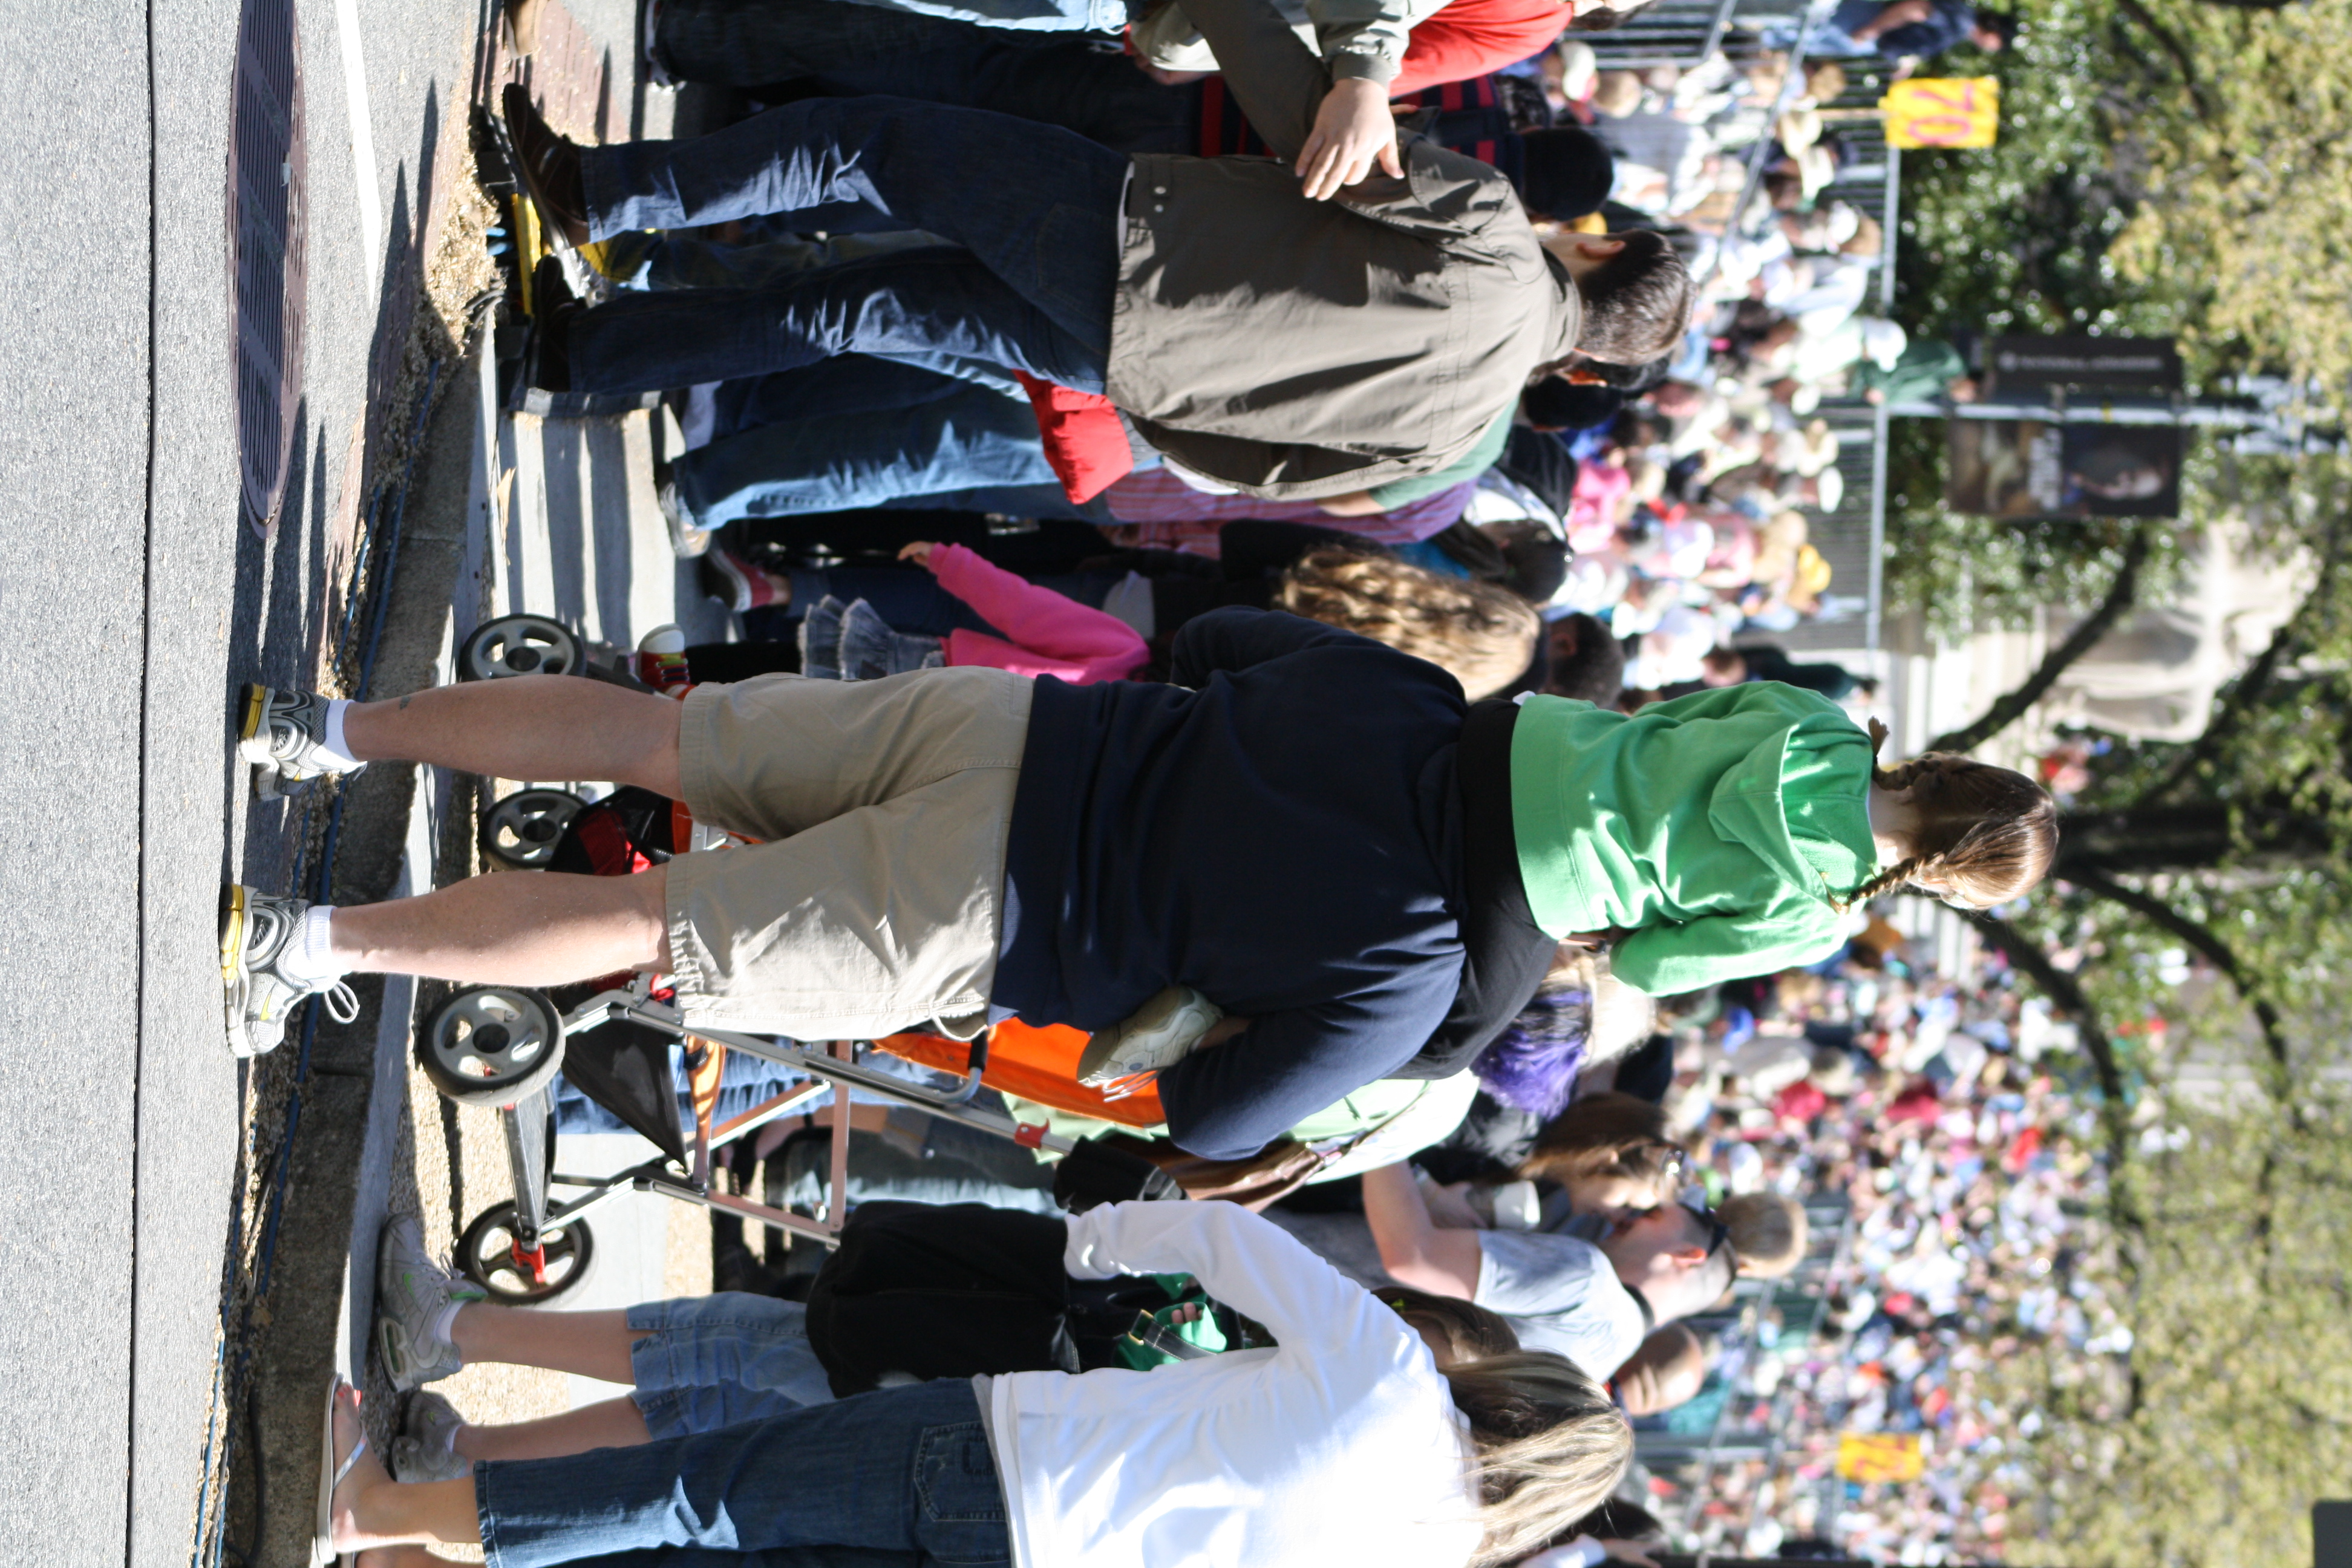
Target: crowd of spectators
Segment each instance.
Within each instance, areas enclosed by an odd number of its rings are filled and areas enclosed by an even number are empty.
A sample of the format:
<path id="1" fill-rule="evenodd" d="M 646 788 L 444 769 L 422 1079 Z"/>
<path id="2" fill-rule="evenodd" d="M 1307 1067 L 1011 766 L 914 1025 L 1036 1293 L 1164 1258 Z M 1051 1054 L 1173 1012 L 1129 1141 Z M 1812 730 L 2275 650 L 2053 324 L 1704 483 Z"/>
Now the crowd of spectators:
<path id="1" fill-rule="evenodd" d="M 2068 1081 L 2069 1030 L 1993 956 L 1964 983 L 1914 960 L 1891 928 L 1875 923 L 1838 963 L 1682 1003 L 1674 1022 L 1680 1070 L 1668 1101 L 1711 1193 L 1778 1192 L 1806 1202 L 1817 1218 L 1812 1259 L 1780 1289 L 1745 1297 L 1719 1327 L 1710 1380 L 1688 1405 L 1650 1420 L 1650 1443 L 1716 1450 L 1710 1460 L 1659 1459 L 1650 1484 L 1656 1509 L 1687 1548 L 1728 1552 L 1836 1555 L 1907 1563 L 1998 1561 L 2009 1537 L 2032 1530 L 2022 1449 L 2044 1424 L 2036 1388 L 2003 1372 L 2027 1345 L 2054 1346 L 2084 1379 L 2132 1347 L 2099 1263 L 2105 1171 L 2090 1100 Z M 1866 1479 L 1840 1475 L 1839 1444 L 1848 1434 L 1916 1438 L 1922 1468 L 1914 1479 Z"/>

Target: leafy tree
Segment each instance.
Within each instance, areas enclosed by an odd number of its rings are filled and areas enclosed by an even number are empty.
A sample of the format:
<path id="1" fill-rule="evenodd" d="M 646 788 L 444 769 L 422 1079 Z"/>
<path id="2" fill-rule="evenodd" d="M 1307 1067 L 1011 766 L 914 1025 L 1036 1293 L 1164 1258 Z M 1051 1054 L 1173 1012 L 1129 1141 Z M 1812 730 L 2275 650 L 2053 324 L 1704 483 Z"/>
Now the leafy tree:
<path id="1" fill-rule="evenodd" d="M 2352 9 L 2339 0 L 2281 9 L 2181 0 L 2021 0 L 2018 44 L 1998 58 L 1959 57 L 1938 67 L 1999 76 L 2004 124 L 1996 148 L 1906 154 L 1897 316 L 1914 333 L 2091 332 L 2179 337 L 2192 393 L 2217 391 L 2225 376 L 2257 371 L 2308 381 L 2321 401 L 2341 406 L 2352 364 Z M 1943 635 L 1986 624 L 2021 624 L 2042 604 L 2095 604 L 2120 563 L 2121 530 L 2080 522 L 1999 523 L 1943 510 L 1944 433 L 1940 421 L 1899 420 L 1892 455 L 1887 587 L 1892 609 L 1917 609 Z M 2194 447 L 2186 489 L 2194 523 L 2234 503 L 2226 458 Z M 2172 551 L 2159 541 L 2143 590 L 2165 582 Z"/>
<path id="2" fill-rule="evenodd" d="M 2029 1346 L 2002 1366 L 2008 1394 L 2035 1407 L 2024 1454 L 2036 1476 L 2043 1531 L 2011 1552 L 2018 1562 L 2087 1565 L 2308 1560 L 2308 1503 L 2340 1489 L 2352 1459 L 2352 1137 L 2342 977 L 2352 965 L 2352 462 L 2309 458 L 2248 465 L 2242 498 L 2274 544 L 2302 548 L 2313 563 L 2305 596 L 2271 642 L 2222 695 L 2203 734 L 2189 743 L 2115 742 L 2066 816 L 2054 887 L 2022 908 L 1979 917 L 1979 930 L 2074 1020 L 2102 1092 L 2111 1207 L 2103 1251 L 2083 1266 L 2109 1272 L 2131 1301 L 2129 1352 L 2086 1368 L 2063 1349 Z M 2194 961 L 2215 983 L 2191 1001 L 2176 979 Z M 2006 699 L 1972 729 L 1979 739 L 2021 705 Z M 2161 1033 L 2120 1026 L 2152 1016 L 2174 1026 Z"/>

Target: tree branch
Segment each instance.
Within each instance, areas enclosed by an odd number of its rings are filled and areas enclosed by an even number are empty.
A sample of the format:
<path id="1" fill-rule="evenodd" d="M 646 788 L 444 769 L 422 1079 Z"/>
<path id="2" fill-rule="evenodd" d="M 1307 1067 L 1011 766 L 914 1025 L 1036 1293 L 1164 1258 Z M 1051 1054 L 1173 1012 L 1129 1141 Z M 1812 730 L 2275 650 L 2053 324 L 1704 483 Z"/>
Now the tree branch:
<path id="1" fill-rule="evenodd" d="M 2076 1026 L 2078 1039 L 2094 1066 L 2102 1093 L 2101 1117 L 2108 1147 L 2110 1216 L 2119 1230 L 2144 1236 L 2146 1226 L 2126 1174 L 2130 1163 L 2130 1110 L 2126 1101 L 2124 1081 L 2112 1043 L 2075 976 L 2057 967 L 2044 950 L 2007 921 L 1983 910 L 1955 910 L 1976 929 L 1981 939 L 2002 953 L 2013 966 L 2026 974 Z M 2126 1269 L 2136 1269 L 2126 1248 Z"/>
<path id="2" fill-rule="evenodd" d="M 2048 692 L 2066 668 L 2097 643 L 2134 603 L 2139 575 L 2156 540 L 2153 524 L 2142 524 L 2128 537 L 2116 579 L 2099 606 L 2057 647 L 2052 650 L 2026 680 L 1994 702 L 1978 720 L 1962 729 L 1935 738 L 1928 751 L 1970 752 L 2013 722 Z"/>
<path id="3" fill-rule="evenodd" d="M 2203 83 L 2194 68 L 2191 56 L 2181 41 L 2137 0 L 2116 0 L 2116 9 L 2153 37 L 2178 68 L 2200 119 L 2212 120 L 2214 111 Z"/>
<path id="4" fill-rule="evenodd" d="M 2067 878 L 2074 886 L 2132 910 L 2197 951 L 2221 971 L 2254 1014 L 2284 1091 L 2289 1062 L 2288 1045 L 2280 1014 L 2252 980 L 2234 951 L 2209 927 L 2189 919 L 2167 902 L 2141 889 L 2130 888 L 2095 870 L 2076 870 Z"/>
<path id="5" fill-rule="evenodd" d="M 2075 1024 L 2079 1038 L 2094 1064 L 2103 1092 L 2111 1102 L 2120 1106 L 2126 1091 L 2110 1040 L 2075 976 L 2057 967 L 2040 945 L 2027 937 L 2008 921 L 1983 910 L 1955 909 L 1988 943 L 2001 952 L 2012 965 L 2025 973 Z"/>
<path id="6" fill-rule="evenodd" d="M 2138 805 L 2153 805 L 2185 784 L 2199 766 L 2212 758 L 2236 725 L 2241 722 L 2273 679 L 2289 647 L 2294 644 L 2302 616 L 2300 609 L 2279 626 L 2267 647 L 2246 669 L 2199 738 L 2139 800 Z"/>

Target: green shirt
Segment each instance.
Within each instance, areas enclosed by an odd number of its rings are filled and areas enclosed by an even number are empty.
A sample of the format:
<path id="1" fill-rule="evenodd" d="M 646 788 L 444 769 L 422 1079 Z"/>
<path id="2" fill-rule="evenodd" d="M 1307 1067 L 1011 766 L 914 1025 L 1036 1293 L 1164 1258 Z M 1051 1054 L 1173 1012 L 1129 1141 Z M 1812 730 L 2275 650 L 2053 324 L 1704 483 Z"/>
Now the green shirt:
<path id="1" fill-rule="evenodd" d="M 1873 759 L 1868 739 L 1839 706 L 1812 692 L 1773 682 L 1750 682 L 1654 704 L 1631 716 L 1573 700 L 1538 695 L 1523 702 L 1510 752 L 1513 818 L 1523 879 L 1535 921 L 1554 937 L 1620 927 L 1629 933 L 1612 948 L 1612 973 L 1651 994 L 1673 994 L 1822 960 L 1839 946 L 1844 921 L 1832 904 L 1875 874 L 1878 860 L 1865 807 Z"/>

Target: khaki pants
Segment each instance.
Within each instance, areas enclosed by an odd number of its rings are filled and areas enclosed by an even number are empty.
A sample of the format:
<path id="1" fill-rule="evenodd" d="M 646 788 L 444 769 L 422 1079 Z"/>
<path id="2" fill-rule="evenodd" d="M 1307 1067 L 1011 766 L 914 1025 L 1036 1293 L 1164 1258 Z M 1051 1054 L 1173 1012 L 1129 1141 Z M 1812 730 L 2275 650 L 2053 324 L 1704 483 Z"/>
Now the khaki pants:
<path id="1" fill-rule="evenodd" d="M 767 841 L 751 847 L 679 855 L 667 867 L 667 916 L 677 994 L 689 1022 L 809 1039 L 866 1038 L 936 1021 L 961 1038 L 983 1027 L 998 945 L 1006 847 L 1033 691 L 1029 679 L 990 668 L 947 668 L 854 683 L 777 675 L 733 685 L 698 687 L 685 700 L 680 739 L 681 787 L 695 819 Z"/>

